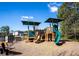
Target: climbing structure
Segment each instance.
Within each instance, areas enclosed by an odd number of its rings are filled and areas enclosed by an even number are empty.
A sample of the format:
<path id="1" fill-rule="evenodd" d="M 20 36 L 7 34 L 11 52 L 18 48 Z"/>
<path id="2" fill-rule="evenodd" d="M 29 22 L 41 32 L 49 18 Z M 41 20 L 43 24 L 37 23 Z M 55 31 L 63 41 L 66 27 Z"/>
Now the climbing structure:
<path id="1" fill-rule="evenodd" d="M 53 41 L 54 39 L 54 35 L 55 35 L 53 31 L 52 33 L 53 28 L 51 27 L 47 27 L 45 33 L 45 41 Z"/>
<path id="2" fill-rule="evenodd" d="M 28 30 L 27 34 L 28 32 L 27 40 L 33 41 L 34 38 L 35 40 L 35 33 L 36 33 L 35 29 L 36 31 L 35 26 L 37 26 L 41 23 L 40 22 L 28 21 L 22 21 L 23 25 L 27 25 L 28 26 Z M 29 30 L 29 26 L 33 26 L 33 31 L 31 31 Z"/>
<path id="3" fill-rule="evenodd" d="M 52 32 L 55 34 L 55 38 L 54 42 L 57 44 L 58 44 L 61 38 L 61 34 L 58 29 L 58 22 L 63 21 L 61 19 L 51 18 L 48 19 L 44 22 L 51 23 L 52 24 L 52 28 L 53 28 Z"/>

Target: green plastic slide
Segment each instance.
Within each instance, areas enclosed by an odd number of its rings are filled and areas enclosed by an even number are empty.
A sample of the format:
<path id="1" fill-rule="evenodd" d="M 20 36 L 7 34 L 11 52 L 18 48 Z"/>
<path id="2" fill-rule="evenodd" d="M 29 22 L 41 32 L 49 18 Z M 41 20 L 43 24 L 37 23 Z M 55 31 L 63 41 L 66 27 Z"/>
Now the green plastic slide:
<path id="1" fill-rule="evenodd" d="M 54 23 L 53 27 L 53 31 L 55 34 L 55 43 L 58 44 L 59 44 L 59 42 L 61 38 L 61 34 L 58 29 L 58 25 L 55 25 Z"/>
<path id="2" fill-rule="evenodd" d="M 56 33 L 55 42 L 57 44 L 58 44 L 61 38 L 61 33 L 58 31 L 54 32 Z"/>

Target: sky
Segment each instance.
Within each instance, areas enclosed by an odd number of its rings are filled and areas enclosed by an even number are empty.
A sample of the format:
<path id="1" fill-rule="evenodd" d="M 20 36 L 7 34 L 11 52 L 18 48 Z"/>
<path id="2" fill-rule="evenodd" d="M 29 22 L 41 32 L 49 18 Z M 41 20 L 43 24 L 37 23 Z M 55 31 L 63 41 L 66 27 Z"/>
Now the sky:
<path id="1" fill-rule="evenodd" d="M 51 3 L 47 2 L 0 2 L 0 21 L 1 19 L 0 24 L 0 28 L 2 26 L 6 26 L 6 25 L 10 27 L 10 30 L 15 30 L 13 31 L 19 30 L 23 31 L 27 30 L 27 26 L 22 24 L 22 22 L 20 21 L 30 19 L 32 21 L 37 21 L 42 23 L 38 26 L 38 29 L 43 29 L 49 26 L 49 24 L 44 22 L 46 21 L 46 20 L 51 17 L 52 18 L 57 18 L 58 7 L 59 9 L 60 7 L 63 3 L 61 2 L 49 2 Z M 32 26 L 30 26 L 30 29 L 32 29 Z"/>

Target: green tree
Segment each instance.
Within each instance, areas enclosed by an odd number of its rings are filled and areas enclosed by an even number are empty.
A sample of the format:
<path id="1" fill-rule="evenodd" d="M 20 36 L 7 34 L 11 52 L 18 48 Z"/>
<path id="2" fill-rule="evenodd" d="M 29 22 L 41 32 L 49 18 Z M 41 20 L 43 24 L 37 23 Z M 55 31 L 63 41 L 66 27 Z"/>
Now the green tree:
<path id="1" fill-rule="evenodd" d="M 61 7 L 60 7 L 58 11 L 58 16 L 57 14 L 58 18 L 62 18 L 63 19 L 63 23 L 62 21 L 61 26 L 62 34 L 67 37 L 72 36 L 77 37 L 77 35 L 79 32 L 79 3 L 77 2 L 67 2 L 63 3 Z"/>
<path id="2" fill-rule="evenodd" d="M 0 29 L 1 32 L 4 36 L 9 35 L 9 30 L 10 30 L 9 26 L 2 26 Z"/>

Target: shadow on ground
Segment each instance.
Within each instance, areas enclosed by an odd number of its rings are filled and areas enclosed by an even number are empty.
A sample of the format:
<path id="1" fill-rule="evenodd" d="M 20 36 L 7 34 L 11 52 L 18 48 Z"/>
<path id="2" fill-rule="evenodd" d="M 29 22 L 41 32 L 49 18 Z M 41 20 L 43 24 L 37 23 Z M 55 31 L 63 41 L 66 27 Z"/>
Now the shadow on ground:
<path id="1" fill-rule="evenodd" d="M 58 46 L 60 46 L 66 43 L 66 41 L 62 40 L 60 40 L 59 43 L 54 43 Z"/>
<path id="2" fill-rule="evenodd" d="M 23 54 L 21 52 L 11 51 L 9 51 L 9 56 L 10 54 L 13 55 L 18 55 Z"/>

